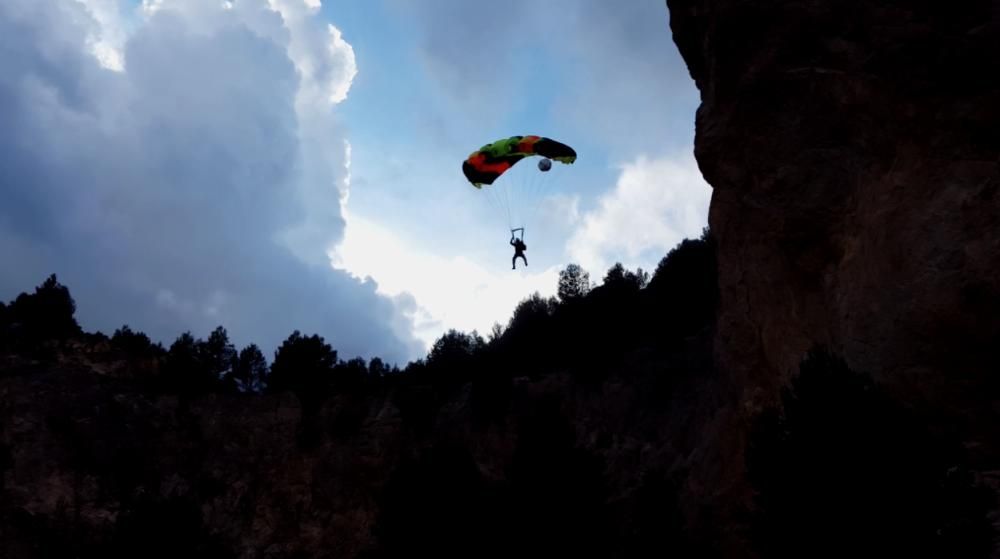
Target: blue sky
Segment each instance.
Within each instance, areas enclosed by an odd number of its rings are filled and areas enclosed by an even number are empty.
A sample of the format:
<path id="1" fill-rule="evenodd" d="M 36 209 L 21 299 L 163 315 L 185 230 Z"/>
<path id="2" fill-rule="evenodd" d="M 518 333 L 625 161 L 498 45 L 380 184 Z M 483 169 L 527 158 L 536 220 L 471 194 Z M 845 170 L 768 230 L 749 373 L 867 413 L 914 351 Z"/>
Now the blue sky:
<path id="1" fill-rule="evenodd" d="M 662 0 L 510 0 L 498 11 L 495 3 L 475 0 L 151 0 L 7 0 L 0 10 L 0 92 L 0 187 L 7 203 L 0 210 L 0 250 L 23 265 L 0 273 L 0 296 L 9 299 L 54 272 L 75 290 L 83 327 L 108 331 L 126 322 L 168 343 L 184 329 L 203 336 L 216 324 L 226 325 L 235 341 L 273 348 L 294 329 L 322 334 L 345 355 L 382 356 L 401 362 L 419 355 L 447 328 L 484 330 L 508 318 L 516 302 L 533 292 L 554 293 L 557 271 L 573 260 L 587 267 L 596 281 L 614 261 L 649 269 L 683 237 L 697 235 L 705 224 L 709 193 L 691 156 L 697 93 L 670 37 L 668 15 Z M 530 266 L 511 271 L 506 216 L 461 176 L 460 162 L 481 144 L 514 134 L 541 134 L 575 146 L 579 161 L 542 176 L 527 165 L 510 173 L 510 185 L 540 180 L 542 189 L 513 205 L 524 214 Z"/>

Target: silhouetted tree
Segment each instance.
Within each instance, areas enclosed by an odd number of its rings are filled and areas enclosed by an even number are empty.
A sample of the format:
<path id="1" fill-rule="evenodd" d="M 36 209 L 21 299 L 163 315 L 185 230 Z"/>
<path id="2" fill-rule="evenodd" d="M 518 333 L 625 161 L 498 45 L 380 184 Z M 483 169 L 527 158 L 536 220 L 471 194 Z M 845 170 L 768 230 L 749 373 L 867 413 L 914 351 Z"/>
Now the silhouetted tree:
<path id="1" fill-rule="evenodd" d="M 364 359 L 359 356 L 349 360 L 340 362 L 334 367 L 333 383 L 334 387 L 340 390 L 349 391 L 356 391 L 362 389 L 368 376 L 368 365 Z"/>
<path id="2" fill-rule="evenodd" d="M 609 269 L 603 281 L 602 285 L 606 287 L 618 290 L 623 289 L 631 291 L 637 291 L 645 287 L 649 279 L 648 273 L 639 268 L 634 272 L 625 269 L 621 263 L 616 263 L 613 267 Z"/>
<path id="3" fill-rule="evenodd" d="M 242 349 L 238 355 L 233 375 L 240 390 L 248 392 L 259 392 L 263 391 L 268 369 L 266 358 L 256 344 L 250 344 Z"/>
<path id="4" fill-rule="evenodd" d="M 470 334 L 451 329 L 443 335 L 436 341 L 428 355 L 427 361 L 430 366 L 439 366 L 450 361 L 466 361 L 482 348 L 485 343 L 475 330 Z"/>
<path id="5" fill-rule="evenodd" d="M 335 397 L 334 405 L 330 406 L 326 424 L 327 430 L 335 436 L 342 438 L 353 437 L 360 434 L 369 410 L 369 400 L 366 396 L 366 389 L 370 387 L 369 378 L 369 368 L 367 363 L 361 356 L 345 361 L 340 361 L 334 366 L 330 386 Z"/>
<path id="6" fill-rule="evenodd" d="M 436 380 L 429 371 L 425 359 L 419 359 L 409 363 L 398 378 L 391 396 L 393 402 L 399 410 L 405 427 L 419 433 L 423 433 L 431 429 L 440 406 L 440 402 L 432 383 Z"/>
<path id="7" fill-rule="evenodd" d="M 888 398 L 868 377 L 851 371 L 843 361 L 824 352 L 812 352 L 802 364 L 800 373 L 782 395 L 783 410 L 770 409 L 756 421 L 747 454 L 747 474 L 757 492 L 752 534 L 756 547 L 764 557 L 925 557 L 960 558 L 989 557 L 993 532 L 987 514 L 992 505 L 987 492 L 976 485 L 958 443 L 933 437 L 923 422 Z"/>
<path id="8" fill-rule="evenodd" d="M 512 365 L 522 368 L 536 369 L 541 366 L 544 358 L 550 353 L 552 315 L 557 304 L 554 298 L 544 298 L 536 291 L 529 297 L 521 301 L 515 309 L 506 329 L 498 343 L 494 344 L 498 352 L 495 358 L 500 365 Z M 531 358 L 530 362 L 524 358 Z"/>
<path id="9" fill-rule="evenodd" d="M 224 327 L 218 326 L 209 336 L 207 340 L 198 344 L 201 359 L 208 370 L 208 374 L 215 380 L 220 382 L 232 373 L 236 363 L 237 351 L 228 338 L 228 334 Z"/>
<path id="10" fill-rule="evenodd" d="M 111 347 L 122 360 L 118 362 L 128 376 L 143 382 L 156 382 L 161 358 L 167 353 L 159 343 L 154 344 L 145 333 L 133 331 L 128 325 L 124 325 L 116 330 L 108 341 Z M 92 338 L 88 341 L 92 344 L 101 343 L 99 338 Z"/>
<path id="11" fill-rule="evenodd" d="M 519 303 L 515 309 L 508 324 L 507 333 L 514 329 L 522 328 L 529 324 L 535 323 L 549 317 L 552 313 L 556 305 L 556 301 L 551 298 L 547 299 L 542 297 L 537 291 L 530 296 Z"/>
<path id="12" fill-rule="evenodd" d="M 116 330 L 110 339 L 111 346 L 123 352 L 130 358 L 140 358 L 159 354 L 163 351 L 162 347 L 157 344 L 153 344 L 149 337 L 143 332 L 134 332 L 128 325 L 124 325 Z"/>
<path id="13" fill-rule="evenodd" d="M 428 355 L 426 364 L 431 373 L 445 381 L 453 381 L 470 376 L 476 358 L 485 346 L 485 341 L 475 332 L 468 334 L 452 329 L 443 335 L 436 341 Z"/>
<path id="14" fill-rule="evenodd" d="M 645 280 L 645 272 L 629 272 L 619 263 L 609 270 L 603 284 L 595 286 L 587 292 L 590 278 L 578 281 L 585 273 L 575 265 L 570 265 L 560 276 L 559 287 L 561 302 L 554 310 L 552 325 L 549 329 L 547 347 L 541 348 L 549 357 L 549 361 L 557 361 L 572 370 L 576 378 L 592 385 L 602 381 L 627 352 L 628 344 L 636 342 L 635 330 L 641 327 L 644 317 L 654 314 L 656 310 L 639 304 L 639 295 Z"/>
<path id="15" fill-rule="evenodd" d="M 658 308 L 665 311 L 649 323 L 657 332 L 665 330 L 668 335 L 687 335 L 702 330 L 714 320 L 718 297 L 718 285 L 715 242 L 707 227 L 699 240 L 686 239 L 670 251 L 659 263 L 644 292 L 647 306 Z"/>
<path id="16" fill-rule="evenodd" d="M 392 373 L 392 369 L 379 357 L 373 357 L 368 364 L 368 374 L 374 378 L 379 378 Z"/>
<path id="17" fill-rule="evenodd" d="M 153 344 L 147 335 L 141 332 L 133 332 L 126 323 L 111 335 L 111 346 L 122 351 L 129 355 L 141 355 L 148 352 Z"/>
<path id="18" fill-rule="evenodd" d="M 201 348 L 204 342 L 193 337 L 190 332 L 183 332 L 173 343 L 167 352 L 164 367 L 164 374 L 165 388 L 186 394 L 201 393 L 210 391 L 218 386 L 218 378 L 214 373 L 210 364 L 205 361 L 206 352 Z"/>
<path id="19" fill-rule="evenodd" d="M 16 336 L 30 342 L 36 342 L 46 340 L 63 340 L 82 332 L 74 317 L 76 306 L 67 287 L 59 283 L 55 274 L 51 274 L 40 286 L 36 287 L 33 294 L 21 293 L 7 309 L 6 314 L 9 328 L 13 329 Z"/>
<path id="20" fill-rule="evenodd" d="M 268 389 L 273 392 L 292 391 L 300 400 L 302 414 L 299 433 L 299 443 L 304 447 L 313 447 L 319 440 L 317 416 L 323 401 L 329 396 L 334 368 L 337 363 L 337 352 L 321 337 L 315 334 L 306 338 L 297 330 L 281 344 L 276 352 L 268 382 Z"/>
<path id="21" fill-rule="evenodd" d="M 281 345 L 275 353 L 268 382 L 268 389 L 276 392 L 291 390 L 301 397 L 325 393 L 331 379 L 331 374 L 337 362 L 337 352 L 321 337 L 315 334 L 306 338 L 297 329 Z"/>
<path id="22" fill-rule="evenodd" d="M 503 325 L 498 322 L 495 322 L 492 327 L 487 340 L 489 344 L 493 344 L 499 340 L 503 336 L 504 330 Z"/>
<path id="23" fill-rule="evenodd" d="M 560 271 L 559 276 L 557 293 L 560 301 L 565 302 L 577 299 L 586 295 L 590 289 L 589 273 L 575 263 L 570 263 L 564 270 Z"/>

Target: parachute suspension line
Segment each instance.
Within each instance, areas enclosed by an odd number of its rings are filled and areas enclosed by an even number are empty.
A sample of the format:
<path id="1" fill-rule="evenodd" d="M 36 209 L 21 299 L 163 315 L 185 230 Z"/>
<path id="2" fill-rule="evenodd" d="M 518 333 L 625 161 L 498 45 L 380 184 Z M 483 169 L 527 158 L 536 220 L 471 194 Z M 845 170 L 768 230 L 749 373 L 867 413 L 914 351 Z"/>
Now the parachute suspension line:
<path id="1" fill-rule="evenodd" d="M 521 227 L 525 226 L 524 219 L 524 207 L 528 200 L 526 196 L 526 185 L 530 180 L 530 174 L 526 177 L 518 177 L 518 180 L 514 181 L 515 189 L 513 193 L 515 198 L 514 205 L 516 212 L 515 219 L 516 223 L 514 225 Z"/>
<path id="2" fill-rule="evenodd" d="M 543 195 L 548 195 L 551 177 L 535 176 L 536 172 L 547 174 L 552 171 L 552 161 L 564 164 L 570 164 L 576 162 L 576 153 L 573 148 L 557 141 L 540 136 L 528 135 L 505 138 L 486 145 L 469 155 L 462 165 L 463 174 L 474 185 L 485 187 L 489 190 L 500 187 L 502 191 L 485 193 L 493 206 L 502 208 L 507 216 L 508 226 L 512 231 L 521 230 L 522 237 L 525 224 L 535 218 L 540 209 Z M 499 178 L 507 172 L 511 172 L 504 180 Z M 541 156 L 540 160 L 531 156 Z M 529 160 L 519 164 L 524 158 Z"/>
<path id="3" fill-rule="evenodd" d="M 495 184 L 491 185 L 483 185 L 482 190 L 486 191 L 486 197 L 496 216 L 501 220 L 504 219 L 503 216 L 507 215 L 507 228 L 511 227 L 510 222 L 510 207 L 506 200 L 501 185 Z"/>
<path id="4" fill-rule="evenodd" d="M 494 215 L 498 215 L 502 213 L 502 208 L 496 192 L 494 192 L 493 187 L 489 185 L 482 187 L 487 190 L 486 197 L 494 213 Z"/>
<path id="5" fill-rule="evenodd" d="M 537 190 L 537 184 L 540 179 L 539 177 L 535 176 L 529 184 L 529 189 L 530 193 L 525 206 L 525 220 L 533 222 L 532 215 L 534 212 L 534 208 L 538 205 Z"/>
<path id="6" fill-rule="evenodd" d="M 530 220 L 529 216 L 532 212 L 533 207 L 537 201 L 538 184 L 543 178 L 538 176 L 541 172 L 533 165 L 521 168 L 520 173 L 516 180 L 510 182 L 515 185 L 515 190 L 516 202 L 514 202 L 514 206 L 517 211 L 516 220 L 518 225 L 523 226 Z"/>
<path id="7" fill-rule="evenodd" d="M 537 169 L 534 166 L 534 158 L 526 160 L 519 171 L 518 181 L 518 193 L 519 225 L 524 226 L 530 204 L 532 203 L 531 193 L 533 182 L 536 178 Z"/>
<path id="8" fill-rule="evenodd" d="M 495 195 L 502 210 L 501 214 L 506 220 L 508 228 L 510 225 L 510 207 L 502 184 L 498 184 L 494 183 L 491 187 L 496 189 Z"/>
<path id="9" fill-rule="evenodd" d="M 491 204 L 495 209 L 497 213 L 502 215 L 503 211 L 503 207 L 492 185 L 486 185 L 481 187 L 487 191 L 487 196 Z"/>
<path id="10" fill-rule="evenodd" d="M 501 184 L 490 184 L 484 185 L 480 188 L 486 192 L 485 196 L 496 213 L 502 220 L 504 216 L 509 216 L 510 209 Z M 507 218 L 508 228 L 511 219 Z"/>
<path id="11" fill-rule="evenodd" d="M 538 182 L 542 178 L 538 176 L 542 172 L 533 166 L 527 168 L 531 170 L 528 174 L 528 178 L 525 185 L 524 208 L 522 218 L 525 222 L 531 221 L 531 207 L 539 200 L 536 196 L 538 192 Z"/>
<path id="12" fill-rule="evenodd" d="M 546 172 L 540 170 L 536 175 L 533 185 L 532 200 L 534 200 L 534 204 L 532 218 L 533 219 L 538 207 L 540 206 L 542 198 L 548 186 L 551 182 L 550 174 L 551 170 Z"/>
<path id="13" fill-rule="evenodd" d="M 506 207 L 508 227 L 513 227 L 513 221 L 515 209 L 513 203 L 511 193 L 511 183 L 517 181 L 508 181 L 502 186 Z"/>
<path id="14" fill-rule="evenodd" d="M 547 175 L 548 173 L 544 172 L 539 169 L 535 169 L 531 174 L 528 184 L 524 214 L 525 221 L 534 223 L 534 219 L 541 204 L 542 185 L 546 185 L 549 181 L 548 177 L 539 175 Z"/>
<path id="15" fill-rule="evenodd" d="M 492 193 L 487 190 L 488 191 L 484 194 L 487 200 L 490 205 L 494 210 L 498 210 L 499 208 L 497 207 L 493 196 Z M 481 191 L 484 187 L 480 187 Z"/>
<path id="16" fill-rule="evenodd" d="M 546 173 L 533 166 L 513 170 L 506 180 L 500 180 L 491 185 L 485 185 L 481 188 L 487 191 L 486 196 L 491 207 L 499 214 L 506 217 L 506 222 L 508 230 L 520 230 L 526 225 L 534 222 L 542 206 L 543 199 L 548 195 L 553 185 L 557 179 L 548 175 L 558 172 L 554 168 Z"/>
<path id="17" fill-rule="evenodd" d="M 509 186 L 500 183 L 498 193 L 498 197 L 501 201 L 504 211 L 508 228 L 512 227 L 512 213 L 513 211 L 509 195 Z"/>

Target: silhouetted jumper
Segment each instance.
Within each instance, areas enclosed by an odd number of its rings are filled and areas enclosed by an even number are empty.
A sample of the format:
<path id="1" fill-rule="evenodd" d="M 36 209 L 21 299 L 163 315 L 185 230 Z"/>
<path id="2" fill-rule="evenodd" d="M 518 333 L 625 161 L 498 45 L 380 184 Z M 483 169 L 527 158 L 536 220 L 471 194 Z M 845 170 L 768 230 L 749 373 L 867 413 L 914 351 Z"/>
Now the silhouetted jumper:
<path id="1" fill-rule="evenodd" d="M 524 252 L 527 248 L 526 244 L 521 239 L 517 238 L 512 234 L 510 245 L 514 246 L 515 252 L 512 258 L 512 269 L 516 269 L 516 260 L 519 256 L 524 262 L 524 266 L 528 265 Z"/>

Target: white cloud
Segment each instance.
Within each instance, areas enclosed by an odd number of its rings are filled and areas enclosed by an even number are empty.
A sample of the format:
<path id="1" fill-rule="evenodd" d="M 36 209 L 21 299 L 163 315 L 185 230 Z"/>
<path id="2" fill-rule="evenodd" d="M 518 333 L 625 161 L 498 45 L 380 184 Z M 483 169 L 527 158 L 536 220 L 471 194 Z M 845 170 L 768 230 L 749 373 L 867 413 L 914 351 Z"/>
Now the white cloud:
<path id="1" fill-rule="evenodd" d="M 417 304 L 413 317 L 416 323 L 415 335 L 429 346 L 447 330 L 453 328 L 468 332 L 475 330 L 486 336 L 495 322 L 506 324 L 518 302 L 537 290 L 544 295 L 555 294 L 559 269 L 552 267 L 535 272 L 531 267 L 525 268 L 519 262 L 517 271 L 509 269 L 511 253 L 505 253 L 492 265 L 486 266 L 462 256 L 444 256 L 434 253 L 434 247 L 422 247 L 397 236 L 385 226 L 375 221 L 348 213 L 344 240 L 331 254 L 336 266 L 360 277 L 370 277 L 378 283 L 378 293 L 390 295 L 411 294 Z"/>
<path id="2" fill-rule="evenodd" d="M 302 219 L 275 236 L 300 260 L 319 267 L 326 263 L 326 252 L 342 235 L 341 201 L 349 187 L 344 179 L 349 158 L 333 107 L 346 100 L 358 70 L 353 46 L 344 39 L 340 30 L 318 15 L 320 4 L 317 0 L 242 0 L 229 5 L 201 0 L 144 0 L 143 9 L 148 19 L 166 11 L 184 19 L 187 28 L 208 34 L 234 25 L 243 26 L 281 46 L 294 66 L 299 80 L 295 101 L 297 132 L 300 142 L 296 167 L 301 176 L 296 194 L 301 202 Z M 109 0 L 85 0 L 91 2 Z"/>
<path id="3" fill-rule="evenodd" d="M 270 10 L 280 15 L 284 27 L 289 31 L 288 54 L 295 65 L 301 80 L 298 102 L 300 109 L 314 110 L 329 107 L 345 100 L 358 70 L 353 48 L 343 37 L 341 31 L 318 16 L 319 0 L 267 0 L 267 5 Z M 257 22 L 259 18 L 259 8 L 243 6 L 247 0 L 237 3 L 244 20 Z"/>
<path id="4" fill-rule="evenodd" d="M 87 35 L 87 44 L 90 51 L 104 68 L 119 72 L 124 70 L 124 61 L 123 50 L 127 35 L 122 0 L 75 0 L 85 7 L 89 14 L 97 24 Z"/>
<path id="5" fill-rule="evenodd" d="M 600 198 L 595 209 L 581 216 L 579 227 L 569 240 L 567 248 L 571 258 L 593 273 L 602 273 L 618 259 L 628 267 L 642 266 L 647 269 L 655 265 L 664 254 L 686 237 L 697 237 L 706 223 L 711 190 L 704 180 L 692 155 L 654 158 L 640 156 L 633 162 L 623 165 L 614 189 Z"/>
<path id="6" fill-rule="evenodd" d="M 141 9 L 145 14 L 150 15 L 162 9 L 165 2 L 165 0 L 142 0 Z"/>
<path id="7" fill-rule="evenodd" d="M 100 0 L 77 2 L 0 1 L 0 120 L 0 166 L 7 180 L 0 183 L 0 246 L 31 253 L 15 271 L 0 270 L 0 295 L 6 299 L 55 271 L 73 290 L 82 326 L 109 331 L 126 322 L 167 343 L 185 329 L 202 336 L 218 324 L 226 325 L 235 342 L 274 347 L 294 329 L 322 334 L 344 355 L 382 356 L 396 362 L 419 356 L 419 345 L 410 332 L 413 300 L 376 294 L 375 285 L 329 268 L 326 249 L 342 237 L 341 195 L 347 189 L 347 149 L 342 129 L 334 117 L 335 99 L 346 95 L 356 70 L 350 45 L 302 0 L 238 0 L 229 9 L 219 0 L 147 0 L 123 43 L 124 71 L 107 72 L 91 52 L 91 37 L 107 37 L 95 13 L 114 4 Z M 274 242 L 304 225 L 309 233 L 291 247 Z"/>
<path id="8" fill-rule="evenodd" d="M 327 84 L 329 92 L 329 103 L 336 104 L 344 101 L 357 73 L 357 68 L 355 54 L 351 45 L 344 40 L 341 31 L 330 23 L 328 27 L 329 39 L 327 49 L 331 64 L 338 71 L 332 72 Z"/>
<path id="9" fill-rule="evenodd" d="M 269 0 L 271 9 L 279 13 L 290 35 L 287 52 L 299 75 L 300 86 L 295 100 L 303 149 L 300 154 L 303 174 L 301 196 L 306 215 L 297 226 L 284 232 L 282 239 L 299 258 L 314 265 L 325 265 L 326 252 L 339 240 L 343 227 L 341 200 L 346 197 L 348 188 L 349 147 L 341 135 L 330 133 L 340 127 L 332 108 L 346 99 L 358 71 L 354 49 L 343 37 L 339 29 L 317 17 L 318 3 L 299 0 Z"/>

